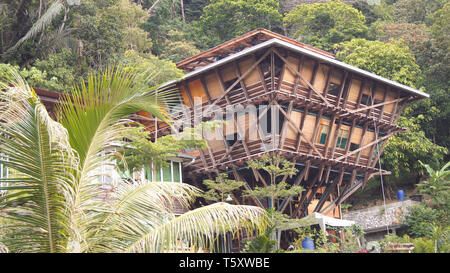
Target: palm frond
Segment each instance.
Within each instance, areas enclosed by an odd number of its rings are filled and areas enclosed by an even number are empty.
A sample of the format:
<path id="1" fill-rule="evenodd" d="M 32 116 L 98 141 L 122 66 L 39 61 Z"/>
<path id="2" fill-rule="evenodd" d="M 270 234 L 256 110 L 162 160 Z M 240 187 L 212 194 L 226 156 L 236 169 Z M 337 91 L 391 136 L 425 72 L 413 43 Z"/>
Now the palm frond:
<path id="1" fill-rule="evenodd" d="M 26 41 L 34 37 L 39 33 L 41 32 L 52 23 L 54 19 L 58 16 L 65 7 L 64 5 L 64 1 L 62 0 L 55 0 L 49 7 L 43 15 L 36 21 L 28 32 L 12 47 L 7 51 L 10 52 L 16 49 L 22 44 Z"/>
<path id="2" fill-rule="evenodd" d="M 196 188 L 188 184 L 168 182 L 160 182 L 156 183 L 147 181 L 140 181 L 132 184 L 122 183 L 118 185 L 117 190 L 112 197 L 113 210 L 106 218 L 97 232 L 94 237 L 97 243 L 92 245 L 92 250 L 96 252 L 118 252 L 125 248 L 140 234 L 144 233 L 161 225 L 169 218 L 173 218 L 173 210 L 175 203 L 184 207 L 188 208 L 197 195 L 200 191 Z"/>
<path id="3" fill-rule="evenodd" d="M 69 207 L 72 212 L 72 228 L 77 236 L 71 242 L 81 251 L 86 251 L 90 244 L 89 240 L 96 234 L 97 224 L 103 222 L 102 217 L 108 217 L 104 214 L 111 209 L 101 199 L 102 192 L 100 182 L 96 180 L 96 172 L 105 159 L 101 154 L 114 143 L 122 141 L 126 136 L 125 131 L 127 127 L 123 126 L 131 121 L 126 118 L 131 114 L 140 111 L 144 111 L 157 117 L 161 120 L 168 122 L 169 118 L 164 105 L 164 101 L 174 95 L 169 92 L 157 92 L 154 87 L 149 87 L 142 85 L 141 81 L 136 82 L 136 75 L 130 74 L 119 68 L 112 68 L 98 74 L 89 76 L 87 85 L 83 83 L 63 98 L 58 110 L 58 119 L 67 130 L 71 146 L 78 154 L 80 162 L 75 175 L 76 179 Z"/>
<path id="4" fill-rule="evenodd" d="M 163 224 L 145 233 L 140 234 L 136 234 L 135 238 L 129 246 L 122 251 L 127 252 L 168 252 L 189 251 L 200 248 L 214 248 L 214 244 L 217 240 L 218 236 L 224 235 L 228 232 L 235 233 L 240 230 L 254 231 L 261 232 L 265 229 L 268 218 L 263 210 L 255 206 L 233 205 L 225 203 L 216 203 L 211 205 L 205 206 L 188 212 L 180 216 L 169 219 Z M 141 231 L 136 229 L 136 232 Z"/>
<path id="5" fill-rule="evenodd" d="M 50 118 L 43 104 L 41 104 L 36 94 L 20 77 L 16 71 L 9 71 L 9 82 L 0 83 L 0 110 L 0 145 L 3 156 L 0 162 L 14 172 L 14 177 L 0 179 L 1 189 L 7 192 L 0 199 L 0 212 L 8 221 L 12 236 L 7 236 L 1 239 L 10 251 L 35 252 L 58 252 L 65 250 L 65 239 L 67 232 L 67 215 L 65 207 L 65 196 L 70 190 L 72 182 L 71 169 L 76 163 L 76 159 L 70 147 L 65 128 Z"/>

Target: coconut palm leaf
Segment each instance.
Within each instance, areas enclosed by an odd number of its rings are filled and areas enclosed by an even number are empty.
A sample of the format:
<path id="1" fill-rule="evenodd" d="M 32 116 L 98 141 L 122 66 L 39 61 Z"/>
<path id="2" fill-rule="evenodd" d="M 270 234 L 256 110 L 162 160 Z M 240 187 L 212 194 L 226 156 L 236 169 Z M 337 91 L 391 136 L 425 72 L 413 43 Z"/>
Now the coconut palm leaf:
<path id="1" fill-rule="evenodd" d="M 173 217 L 168 219 L 163 223 L 153 228 L 148 228 L 146 232 L 142 226 L 133 229 L 134 233 L 125 240 L 131 243 L 121 251 L 125 252 L 190 252 L 194 249 L 203 248 L 207 248 L 214 249 L 214 245 L 220 235 L 224 236 L 228 232 L 234 233 L 242 229 L 249 231 L 256 231 L 260 233 L 265 229 L 267 221 L 267 217 L 262 209 L 253 206 L 237 205 L 232 205 L 225 203 L 216 203 L 211 205 L 205 206 L 188 212 L 178 217 Z"/>
<path id="2" fill-rule="evenodd" d="M 9 52 L 14 50 L 26 41 L 34 37 L 41 32 L 52 23 L 55 18 L 64 10 L 65 6 L 65 0 L 54 0 L 49 7 L 43 15 L 36 21 L 28 32 L 12 47 L 7 51 Z"/>
<path id="3" fill-rule="evenodd" d="M 154 228 L 162 224 L 167 219 L 173 217 L 172 209 L 175 201 L 187 209 L 200 191 L 196 188 L 190 185 L 181 183 L 165 182 L 157 183 L 146 181 L 137 181 L 132 184 L 122 183 L 118 185 L 117 189 L 112 198 L 113 210 L 106 218 L 102 225 L 102 230 L 95 235 L 95 241 L 99 243 L 92 246 L 93 252 L 116 252 L 126 247 L 130 242 L 129 237 L 132 237 Z M 141 231 L 135 231 L 141 229 Z"/>
<path id="4" fill-rule="evenodd" d="M 87 251 L 90 244 L 89 240 L 94 238 L 100 227 L 96 225 L 104 222 L 104 218 L 112 208 L 102 200 L 101 195 L 103 194 L 97 171 L 105 160 L 105 152 L 113 143 L 122 141 L 126 136 L 126 129 L 123 125 L 131 122 L 126 119 L 130 114 L 140 111 L 144 111 L 169 123 L 169 117 L 165 109 L 165 103 L 170 102 L 175 96 L 172 90 L 161 91 L 144 85 L 141 76 L 129 73 L 120 68 L 112 68 L 96 75 L 89 75 L 87 85 L 83 83 L 63 98 L 58 110 L 58 119 L 68 131 L 68 135 L 71 146 L 77 153 L 79 157 L 79 165 L 75 175 L 75 181 L 69 207 L 72 218 L 71 222 L 74 235 L 70 244 L 80 251 Z"/>
<path id="5" fill-rule="evenodd" d="M 10 82 L 0 83 L 0 145 L 3 156 L 0 162 L 15 173 L 14 177 L 0 179 L 1 190 L 6 190 L 6 194 L 0 197 L 0 214 L 8 224 L 9 233 L 1 239 L 10 251 L 35 252 L 57 252 L 64 251 L 67 232 L 68 217 L 66 213 L 64 195 L 70 188 L 72 183 L 71 169 L 76 160 L 69 144 L 66 131 L 61 125 L 50 118 L 43 104 L 41 104 L 36 94 L 20 77 L 16 71 L 10 71 Z"/>

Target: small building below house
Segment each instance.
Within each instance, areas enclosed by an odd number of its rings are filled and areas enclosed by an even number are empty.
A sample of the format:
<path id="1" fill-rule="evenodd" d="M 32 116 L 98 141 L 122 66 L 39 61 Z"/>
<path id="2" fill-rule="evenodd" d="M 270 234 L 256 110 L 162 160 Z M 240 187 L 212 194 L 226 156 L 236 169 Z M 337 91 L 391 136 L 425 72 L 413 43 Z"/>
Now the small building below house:
<path id="1" fill-rule="evenodd" d="M 343 219 L 353 221 L 362 227 L 365 233 L 364 237 L 368 241 L 373 241 L 382 240 L 387 233 L 387 232 L 395 234 L 403 225 L 404 218 L 407 212 L 408 207 L 418 204 L 419 202 L 411 200 L 405 200 L 384 205 L 376 206 L 364 209 L 352 211 L 343 214 Z"/>

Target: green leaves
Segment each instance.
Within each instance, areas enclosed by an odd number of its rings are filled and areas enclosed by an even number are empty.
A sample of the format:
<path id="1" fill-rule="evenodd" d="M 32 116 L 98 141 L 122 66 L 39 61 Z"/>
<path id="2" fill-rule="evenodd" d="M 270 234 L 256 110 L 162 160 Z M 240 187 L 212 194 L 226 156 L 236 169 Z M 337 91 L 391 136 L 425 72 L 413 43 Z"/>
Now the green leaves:
<path id="1" fill-rule="evenodd" d="M 279 5 L 277 1 L 271 0 L 212 0 L 210 4 L 203 9 L 203 14 L 197 22 L 194 22 L 194 26 L 198 28 L 201 38 L 205 39 L 205 48 L 212 47 L 252 30 L 258 28 L 274 29 L 281 25 L 282 16 L 278 13 Z"/>
<path id="2" fill-rule="evenodd" d="M 340 42 L 349 41 L 354 38 L 362 38 L 366 37 L 368 29 L 365 25 L 365 19 L 361 12 L 340 1 L 329 1 L 325 3 L 307 4 L 300 4 L 290 11 L 284 18 L 285 27 L 289 30 L 290 36 L 300 41 L 328 51 L 333 51 L 333 45 Z"/>
<path id="3" fill-rule="evenodd" d="M 198 131 L 203 128 L 185 128 L 184 131 L 177 135 L 171 134 L 159 137 L 157 141 L 153 141 L 148 138 L 149 134 L 145 127 L 141 125 L 133 124 L 134 126 L 124 128 L 127 139 L 132 141 L 121 147 L 118 151 L 119 156 L 124 159 L 119 159 L 124 162 L 118 164 L 121 170 L 138 171 L 144 166 L 148 166 L 151 164 L 160 165 L 164 166 L 167 162 L 167 158 L 170 156 L 174 156 L 186 149 L 201 149 L 207 147 L 207 143 L 201 136 Z"/>
<path id="4" fill-rule="evenodd" d="M 400 42 L 385 43 L 377 41 L 370 41 L 363 39 L 354 39 L 348 42 L 345 42 L 335 46 L 337 58 L 344 62 L 374 73 L 381 76 L 406 85 L 408 86 L 415 87 L 419 80 L 421 71 L 419 67 L 415 62 L 415 58 L 409 51 L 409 49 Z"/>
<path id="5" fill-rule="evenodd" d="M 275 202 L 280 198 L 297 195 L 303 191 L 302 186 L 292 186 L 283 181 L 277 183 L 277 178 L 283 176 L 294 175 L 298 172 L 293 163 L 286 159 L 282 156 L 274 153 L 270 154 L 266 154 L 259 158 L 247 162 L 248 168 L 259 170 L 263 170 L 269 174 L 270 184 L 263 187 L 256 187 L 249 191 L 245 191 L 245 196 L 254 196 L 258 198 L 266 197 L 270 198 L 269 208 L 275 208 Z"/>
<path id="6" fill-rule="evenodd" d="M 0 179 L 1 190 L 6 190 L 6 194 L 0 197 L 0 218 L 4 218 L 9 232 L 12 236 L 4 236 L 3 242 L 11 252 L 64 252 L 66 245 L 68 232 L 69 216 L 65 207 L 65 197 L 62 193 L 69 192 L 73 182 L 71 172 L 76 160 L 68 141 L 67 131 L 58 123 L 52 120 L 32 89 L 24 82 L 16 72 L 11 71 L 10 81 L 0 83 L 0 132 L 2 136 L 0 140 L 0 149 L 3 155 L 0 159 L 0 163 L 10 169 L 11 177 Z"/>
<path id="7" fill-rule="evenodd" d="M 419 159 L 419 162 L 426 170 L 429 176 L 428 182 L 427 180 L 418 185 L 421 193 L 429 194 L 437 207 L 445 206 L 449 207 L 450 203 L 450 170 L 446 170 L 450 167 L 450 162 L 448 162 L 439 170 L 435 170 L 431 168 L 428 164 L 424 164 Z"/>
<path id="8" fill-rule="evenodd" d="M 227 195 L 232 193 L 233 191 L 237 190 L 244 185 L 245 182 L 228 179 L 228 175 L 221 173 L 213 180 L 203 180 L 203 184 L 205 184 L 209 190 L 209 191 L 201 195 L 206 199 L 212 201 L 217 201 L 224 202 Z"/>

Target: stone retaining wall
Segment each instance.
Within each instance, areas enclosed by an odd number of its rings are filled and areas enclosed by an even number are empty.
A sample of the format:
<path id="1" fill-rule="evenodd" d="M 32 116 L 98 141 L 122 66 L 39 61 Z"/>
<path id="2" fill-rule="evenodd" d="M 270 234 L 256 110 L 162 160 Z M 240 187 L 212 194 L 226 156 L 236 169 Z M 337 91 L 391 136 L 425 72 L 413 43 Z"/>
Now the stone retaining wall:
<path id="1" fill-rule="evenodd" d="M 407 208 L 411 206 L 419 203 L 420 202 L 409 200 L 408 200 L 386 204 L 386 210 L 384 205 L 372 207 L 366 209 L 351 211 L 343 214 L 343 219 L 348 220 L 354 221 L 364 229 L 364 231 L 378 230 L 379 229 L 388 226 L 397 226 L 401 225 L 407 212 Z"/>

